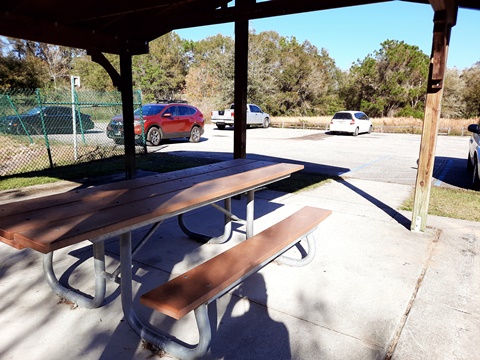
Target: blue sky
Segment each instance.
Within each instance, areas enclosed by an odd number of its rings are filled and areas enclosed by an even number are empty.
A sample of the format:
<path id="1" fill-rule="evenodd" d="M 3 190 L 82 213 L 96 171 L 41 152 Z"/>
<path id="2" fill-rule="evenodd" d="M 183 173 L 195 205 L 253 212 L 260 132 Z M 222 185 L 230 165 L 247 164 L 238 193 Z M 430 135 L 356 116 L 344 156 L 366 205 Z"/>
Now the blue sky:
<path id="1" fill-rule="evenodd" d="M 382 42 L 388 39 L 403 41 L 411 45 L 416 45 L 428 56 L 431 52 L 433 23 L 433 8 L 429 5 L 412 3 L 401 1 L 390 2 L 314 12 L 255 20 L 250 20 L 249 27 L 257 33 L 272 30 L 286 37 L 294 37 L 300 42 L 307 40 L 319 48 L 325 48 L 340 68 L 346 70 L 358 59 L 362 60 L 368 55 L 379 49 Z M 451 68 L 456 67 L 460 70 L 471 66 L 480 60 L 480 11 L 465 9 L 459 9 L 457 17 L 457 23 L 452 30 L 447 66 Z M 234 23 L 216 25 L 174 31 L 182 38 L 196 41 L 220 34 L 234 38 Z"/>

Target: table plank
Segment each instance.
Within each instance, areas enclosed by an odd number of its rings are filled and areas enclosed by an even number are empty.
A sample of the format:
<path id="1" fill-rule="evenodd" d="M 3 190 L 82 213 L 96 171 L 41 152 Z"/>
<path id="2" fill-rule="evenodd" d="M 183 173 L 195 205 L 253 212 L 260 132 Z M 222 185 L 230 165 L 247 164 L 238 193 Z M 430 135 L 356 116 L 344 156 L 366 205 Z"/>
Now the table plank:
<path id="1" fill-rule="evenodd" d="M 226 169 L 232 169 L 249 164 L 253 164 L 258 167 L 263 163 L 265 167 L 268 162 L 259 162 L 254 160 L 242 159 L 230 160 L 186 169 L 178 170 L 166 173 L 161 173 L 150 176 L 104 184 L 89 188 L 77 189 L 44 197 L 23 200 L 4 204 L 0 204 L 0 219 L 12 215 L 17 215 L 26 212 L 34 211 L 39 209 L 43 211 L 51 206 L 56 206 L 60 203 L 72 203 L 90 196 L 95 196 L 98 192 L 103 190 L 108 191 L 125 189 L 126 188 L 130 189 L 149 186 L 178 179 L 186 178 L 199 175 L 212 173 Z"/>
<path id="2" fill-rule="evenodd" d="M 15 204 L 11 207 L 5 206 L 0 207 L 0 236 L 9 239 L 13 239 L 14 233 L 36 226 L 42 222 L 49 222 L 55 219 L 64 219 L 103 211 L 122 205 L 140 203 L 153 197 L 191 187 L 198 183 L 221 177 L 225 177 L 240 172 L 244 172 L 262 167 L 275 165 L 275 163 L 252 161 L 230 161 L 222 166 L 208 166 L 202 169 L 186 169 L 187 171 L 176 172 L 177 176 L 162 176 L 162 174 L 120 182 L 94 188 L 65 193 L 60 196 L 55 195 L 44 197 L 44 207 L 40 207 L 38 200 L 32 201 L 36 206 L 30 206 L 29 202 L 22 202 L 21 207 Z"/>
<path id="3" fill-rule="evenodd" d="M 114 197 L 101 206 L 88 209 L 89 202 L 82 204 L 80 213 L 70 216 L 79 207 L 79 203 L 70 203 L 65 207 L 60 206 L 63 212 L 54 211 L 55 217 L 45 218 L 40 209 L 34 212 L 39 218 L 32 217 L 9 224 L 4 223 L 2 218 L 0 228 L 6 233 L 18 244 L 45 253 L 85 240 L 97 238 L 135 227 L 143 226 L 163 218 L 168 218 L 242 192 L 259 187 L 288 176 L 293 172 L 303 169 L 302 165 L 289 164 L 283 163 L 265 166 L 264 162 L 251 163 L 264 167 L 252 169 L 238 173 L 240 167 L 233 170 L 224 169 L 230 174 L 225 176 L 221 169 L 222 177 L 212 174 L 213 178 L 196 182 L 189 180 L 181 180 L 189 186 L 181 185 L 174 190 L 166 192 L 153 191 L 150 186 L 145 187 L 151 196 L 140 198 L 129 198 L 129 201 L 117 203 Z M 175 180 L 167 183 L 171 186 L 179 181 Z"/>

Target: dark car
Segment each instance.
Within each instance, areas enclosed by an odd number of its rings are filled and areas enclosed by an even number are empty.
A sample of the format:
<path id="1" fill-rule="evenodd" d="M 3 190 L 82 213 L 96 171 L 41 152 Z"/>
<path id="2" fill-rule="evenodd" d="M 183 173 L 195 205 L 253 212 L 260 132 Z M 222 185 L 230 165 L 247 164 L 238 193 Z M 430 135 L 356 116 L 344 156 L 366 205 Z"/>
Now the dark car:
<path id="1" fill-rule="evenodd" d="M 0 131 L 4 133 L 15 134 L 24 134 L 35 135 L 47 133 L 48 134 L 73 133 L 73 127 L 72 108 L 61 106 L 46 106 L 33 108 L 24 113 L 17 115 L 13 115 L 0 118 Z M 77 132 L 94 129 L 94 125 L 90 115 L 85 114 L 75 111 L 75 119 Z"/>
<path id="2" fill-rule="evenodd" d="M 153 104 L 146 104 L 134 111 L 134 131 L 136 141 L 140 141 L 144 136 L 148 144 L 155 146 L 160 145 L 161 141 L 165 139 L 180 138 L 188 138 L 190 142 L 199 142 L 202 134 L 204 133 L 204 117 L 201 111 L 195 107 L 185 103 L 173 102 L 175 103 L 162 103 Z M 112 118 L 107 127 L 107 136 L 112 139 L 118 144 L 123 144 L 124 138 L 123 115 L 121 114 Z"/>

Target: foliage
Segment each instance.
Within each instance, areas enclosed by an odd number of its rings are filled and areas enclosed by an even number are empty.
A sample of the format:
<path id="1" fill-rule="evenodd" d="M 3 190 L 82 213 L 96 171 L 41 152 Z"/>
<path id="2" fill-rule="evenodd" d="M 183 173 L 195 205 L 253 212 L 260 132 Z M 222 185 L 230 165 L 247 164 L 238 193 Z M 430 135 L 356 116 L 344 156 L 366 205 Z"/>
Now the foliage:
<path id="1" fill-rule="evenodd" d="M 472 117 L 476 117 L 480 116 L 480 61 L 474 65 L 470 68 L 465 71 L 462 75 L 463 80 L 465 81 L 464 100 L 466 104 L 466 114 Z"/>
<path id="2" fill-rule="evenodd" d="M 12 55 L 9 55 L 5 57 L 0 57 L 0 89 L 19 88 L 37 88 L 41 87 L 46 83 L 45 79 L 47 78 L 46 69 L 40 60 L 31 56 L 23 60 L 16 58 Z"/>
<path id="3" fill-rule="evenodd" d="M 337 111 L 347 109 L 362 110 L 372 117 L 397 116 L 423 119 L 429 63 L 429 58 L 418 47 L 395 40 L 387 40 L 380 44 L 380 48 L 352 65 L 346 72 L 338 68 L 326 49 L 319 49 L 307 41 L 301 43 L 294 37 L 285 37 L 272 30 L 258 33 L 251 31 L 249 37 L 247 101 L 255 103 L 273 116 L 314 116 L 331 115 Z M 234 38 L 220 35 L 196 41 L 182 39 L 173 31 L 150 42 L 148 54 L 134 56 L 132 60 L 133 88 L 141 90 L 143 102 L 153 102 L 163 99 L 184 99 L 201 109 L 207 118 L 211 111 L 229 107 L 234 98 Z M 0 89 L 25 88 L 61 89 L 70 87 L 70 75 L 80 76 L 83 89 L 102 91 L 116 90 L 106 71 L 86 55 L 85 51 L 11 38 L 1 38 L 0 43 Z M 445 76 L 442 117 L 449 118 L 474 117 L 480 115 L 480 62 L 465 70 L 448 69 Z M 117 55 L 105 54 L 110 63 L 119 73 L 119 59 Z"/>
<path id="4" fill-rule="evenodd" d="M 117 90 L 114 86 L 106 70 L 100 65 L 92 61 L 89 56 L 84 55 L 76 58 L 73 63 L 72 75 L 80 76 L 82 87 L 87 87 L 92 90 L 99 91 L 110 91 Z M 120 64 L 119 58 L 117 55 L 105 54 L 105 56 L 115 69 L 119 72 Z"/>
<path id="5" fill-rule="evenodd" d="M 186 98 L 192 103 L 201 109 L 208 110 L 219 109 L 229 107 L 233 98 L 234 80 L 234 43 L 232 39 L 221 35 L 217 35 L 198 42 L 187 44 L 190 50 L 190 59 L 188 73 L 186 77 Z"/>
<path id="6" fill-rule="evenodd" d="M 445 73 L 443 96 L 442 107 L 442 112 L 441 117 L 446 118 L 461 118 L 466 116 L 466 104 L 463 98 L 463 96 L 465 89 L 465 82 L 459 70 L 455 68 L 451 69 L 447 69 Z"/>
<path id="7" fill-rule="evenodd" d="M 7 44 L 2 45 L 10 50 L 8 56 L 16 59 L 24 64 L 25 66 L 17 69 L 16 76 L 30 77 L 30 74 L 35 74 L 41 85 L 37 87 L 58 89 L 63 86 L 69 87 L 70 81 L 70 72 L 74 59 L 84 53 L 84 51 L 66 47 L 12 38 L 7 38 Z"/>
<path id="8" fill-rule="evenodd" d="M 150 43 L 150 52 L 147 54 L 134 56 L 132 65 L 133 87 L 142 90 L 145 102 L 155 102 L 161 99 L 172 99 L 179 98 L 184 89 L 184 85 L 187 68 L 185 49 L 179 36 L 175 32 L 171 32 L 158 38 Z"/>
<path id="9" fill-rule="evenodd" d="M 350 78 L 342 91 L 345 98 L 347 108 L 363 110 L 371 116 L 379 117 L 396 115 L 402 109 L 406 109 L 408 113 L 417 116 L 422 116 L 426 92 L 426 84 L 428 76 L 429 58 L 416 46 L 409 45 L 401 41 L 387 40 L 381 44 L 381 48 L 372 55 L 368 55 L 363 61 L 358 61 L 350 68 Z"/>
<path id="10" fill-rule="evenodd" d="M 278 75 L 279 83 L 279 89 L 276 103 L 280 105 L 279 109 L 281 113 L 285 113 L 299 115 L 322 115 L 326 114 L 329 105 L 327 101 L 336 100 L 330 97 L 332 88 L 335 88 L 335 70 L 334 61 L 329 57 L 328 52 L 324 49 L 319 53 L 318 49 L 307 41 L 301 44 L 298 43 L 295 38 L 283 38 L 280 44 L 280 70 Z"/>

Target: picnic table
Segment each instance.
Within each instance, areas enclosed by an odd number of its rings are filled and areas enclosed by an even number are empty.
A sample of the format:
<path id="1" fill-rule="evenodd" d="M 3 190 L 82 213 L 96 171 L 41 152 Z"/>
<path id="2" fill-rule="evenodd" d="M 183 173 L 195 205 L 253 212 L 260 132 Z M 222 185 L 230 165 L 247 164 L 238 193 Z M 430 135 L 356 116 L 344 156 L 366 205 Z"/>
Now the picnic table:
<path id="1" fill-rule="evenodd" d="M 329 215 L 329 210 L 306 208 L 294 218 L 279 225 L 268 233 L 254 235 L 254 196 L 255 190 L 288 177 L 293 173 L 303 169 L 303 165 L 241 159 L 236 159 L 203 166 L 133 179 L 0 205 L 0 241 L 19 249 L 29 248 L 44 254 L 43 268 L 47 282 L 57 295 L 82 307 L 95 308 L 102 304 L 105 297 L 107 280 L 117 281 L 120 274 L 122 304 L 125 317 L 134 330 L 143 338 L 164 348 L 178 357 L 189 358 L 204 353 L 210 342 L 209 327 L 206 323 L 206 311 L 202 305 L 213 301 L 249 275 L 277 257 L 311 233 L 321 221 Z M 219 243 L 229 240 L 232 232 L 231 221 L 239 221 L 245 224 L 247 244 L 235 250 L 235 255 L 246 259 L 237 274 L 227 280 L 217 279 L 220 283 L 216 292 L 205 295 L 198 289 L 188 296 L 188 311 L 200 309 L 197 315 L 201 337 L 200 344 L 194 350 L 171 341 L 168 337 L 140 321 L 133 308 L 132 279 L 132 258 L 138 250 L 161 225 L 162 221 L 177 216 L 181 228 L 188 236 L 204 242 Z M 53 269 L 53 253 L 57 250 L 85 241 L 92 242 L 95 274 L 95 294 L 91 296 L 80 293 L 58 281 Z M 223 234 L 216 236 L 201 234 L 188 228 L 183 217 L 185 213 L 211 204 L 225 216 Z M 120 266 L 111 273 L 106 272 L 104 241 L 118 236 L 120 240 Z M 242 220 L 231 212 L 231 198 L 246 193 L 246 219 Z M 147 226 L 151 228 L 136 247 L 132 249 L 132 231 Z M 146 305 L 155 308 L 164 300 L 155 295 L 141 299 Z M 265 257 L 247 255 L 248 247 L 254 247 L 259 251 L 265 252 Z M 196 272 L 208 278 L 212 267 L 205 266 Z M 263 238 L 272 237 L 281 238 L 277 244 L 268 245 Z M 216 260 L 222 263 L 228 255 L 219 254 L 224 257 Z M 314 249 L 314 244 L 310 239 L 309 248 Z M 173 289 L 167 288 L 167 294 L 171 294 Z"/>

